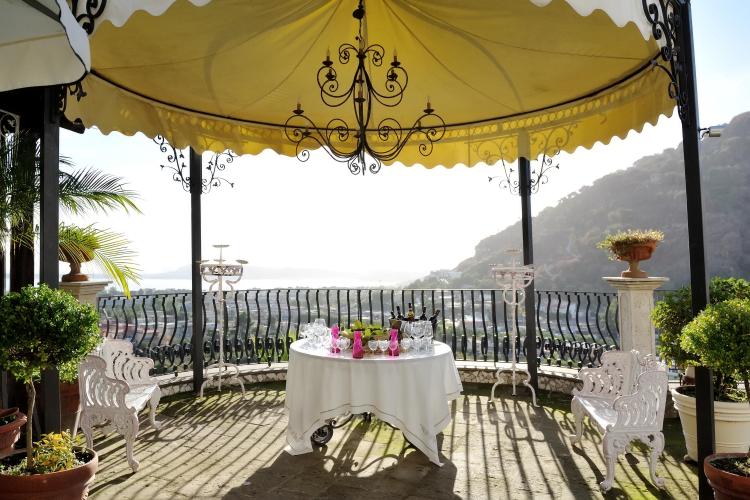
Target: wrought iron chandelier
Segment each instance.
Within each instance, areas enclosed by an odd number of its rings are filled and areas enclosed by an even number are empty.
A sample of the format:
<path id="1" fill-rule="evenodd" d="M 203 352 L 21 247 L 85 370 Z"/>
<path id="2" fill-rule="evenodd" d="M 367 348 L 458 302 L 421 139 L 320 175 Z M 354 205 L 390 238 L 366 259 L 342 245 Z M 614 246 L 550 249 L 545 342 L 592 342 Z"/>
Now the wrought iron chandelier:
<path id="1" fill-rule="evenodd" d="M 393 161 L 414 136 L 419 136 L 418 150 L 424 156 L 431 154 L 435 143 L 445 135 L 445 121 L 435 113 L 428 96 L 426 107 L 410 128 L 405 128 L 396 119 L 388 117 L 380 120 L 375 128 L 370 128 L 375 102 L 391 109 L 401 104 L 408 82 L 408 74 L 398 59 L 396 49 L 385 73 L 385 82 L 380 90 L 376 89 L 369 68 L 382 67 L 386 51 L 381 44 L 368 45 L 363 34 L 363 23 L 365 16 L 364 1 L 360 0 L 353 14 L 359 26 L 355 44 L 345 43 L 338 46 L 338 60 L 343 66 L 355 59 L 356 67 L 351 84 L 345 87 L 340 82 L 329 53 L 316 74 L 322 102 L 328 107 L 337 108 L 349 103 L 353 106 L 356 125 L 352 127 L 342 118 L 333 118 L 323 127 L 319 127 L 305 115 L 300 102 L 286 122 L 284 128 L 287 138 L 296 145 L 296 156 L 301 161 L 309 160 L 309 149 L 321 147 L 336 161 L 347 164 L 349 171 L 353 174 L 378 173 L 383 161 Z M 376 147 L 368 142 L 368 133 L 382 144 Z M 353 141 L 352 147 L 345 147 Z"/>

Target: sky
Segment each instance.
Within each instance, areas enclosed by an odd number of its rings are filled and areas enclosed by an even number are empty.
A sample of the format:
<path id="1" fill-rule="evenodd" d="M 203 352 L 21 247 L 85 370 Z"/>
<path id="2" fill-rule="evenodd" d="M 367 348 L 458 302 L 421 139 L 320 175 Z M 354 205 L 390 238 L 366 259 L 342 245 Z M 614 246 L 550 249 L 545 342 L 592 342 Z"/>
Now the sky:
<path id="1" fill-rule="evenodd" d="M 328 272 L 327 286 L 365 284 L 395 285 L 424 275 L 433 270 L 453 268 L 462 260 L 472 256 L 477 243 L 520 219 L 520 200 L 487 179 L 500 173 L 501 166 L 455 167 L 451 169 L 395 166 L 385 167 L 377 175 L 355 176 L 320 152 L 305 163 L 267 151 L 259 155 L 238 157 L 224 172 L 235 187 L 223 186 L 203 196 L 203 256 L 211 258 L 217 253 L 211 244 L 229 244 L 228 257 L 247 260 L 253 268 L 266 268 L 265 279 L 279 271 L 279 279 L 267 282 L 278 286 L 305 285 L 306 275 L 325 276 Z M 190 197 L 161 165 L 167 161 L 156 145 L 141 133 L 129 138 L 116 132 L 106 136 L 92 128 L 81 135 L 61 131 L 60 154 L 71 158 L 78 167 L 92 167 L 124 178 L 129 188 L 138 192 L 142 214 L 92 214 L 81 220 L 62 214 L 63 220 L 89 224 L 123 233 L 138 253 L 142 271 L 147 276 L 186 267 L 190 261 Z M 745 0 L 693 0 L 693 16 L 701 127 L 724 123 L 743 111 L 750 111 L 750 66 L 746 52 L 750 42 L 746 21 L 750 18 L 750 3 Z M 531 200 L 534 214 L 607 174 L 631 166 L 636 159 L 677 146 L 682 137 L 680 123 L 676 115 L 670 119 L 662 117 L 655 127 L 647 125 L 640 134 L 632 132 L 625 138 L 559 156 L 560 170 L 551 172 L 550 179 Z M 301 269 L 296 284 L 282 269 Z"/>

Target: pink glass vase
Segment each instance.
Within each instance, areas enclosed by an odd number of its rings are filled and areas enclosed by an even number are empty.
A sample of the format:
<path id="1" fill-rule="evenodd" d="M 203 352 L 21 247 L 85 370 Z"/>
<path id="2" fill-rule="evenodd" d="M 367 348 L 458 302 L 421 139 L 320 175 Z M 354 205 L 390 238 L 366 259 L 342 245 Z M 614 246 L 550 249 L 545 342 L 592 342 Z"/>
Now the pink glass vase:
<path id="1" fill-rule="evenodd" d="M 354 340 L 352 350 L 352 357 L 356 359 L 360 359 L 364 357 L 364 351 L 362 343 L 362 331 L 354 331 Z"/>
<path id="2" fill-rule="evenodd" d="M 399 356 L 398 330 L 394 329 L 390 330 L 389 353 L 390 356 Z"/>
<path id="3" fill-rule="evenodd" d="M 330 348 L 331 353 L 338 353 L 340 352 L 340 348 L 338 346 L 339 333 L 339 329 L 338 326 L 333 326 L 331 329 L 331 350 Z"/>

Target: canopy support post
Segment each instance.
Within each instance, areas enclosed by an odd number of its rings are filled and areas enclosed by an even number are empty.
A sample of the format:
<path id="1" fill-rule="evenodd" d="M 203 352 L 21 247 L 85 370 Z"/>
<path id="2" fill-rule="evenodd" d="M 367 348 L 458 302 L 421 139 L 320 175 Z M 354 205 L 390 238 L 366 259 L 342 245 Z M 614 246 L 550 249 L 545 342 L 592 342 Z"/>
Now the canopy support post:
<path id="1" fill-rule="evenodd" d="M 49 86 L 42 89 L 42 121 L 40 133 L 41 146 L 40 213 L 40 281 L 54 289 L 59 287 L 59 260 L 58 256 L 59 236 L 59 147 L 60 113 L 58 109 L 59 95 L 66 90 L 58 86 Z M 61 416 L 59 382 L 59 374 L 56 367 L 42 371 L 42 388 L 44 409 L 42 427 L 44 432 L 60 432 Z"/>
<path id="2" fill-rule="evenodd" d="M 531 202 L 532 187 L 530 167 L 530 160 L 523 156 L 518 159 L 519 171 L 519 188 L 521 200 L 523 252 L 523 265 L 533 265 L 533 244 Z M 525 290 L 525 309 L 526 357 L 530 378 L 529 382 L 536 392 L 538 389 L 537 350 L 535 290 L 534 280 Z"/>
<path id="3" fill-rule="evenodd" d="M 191 209 L 191 249 L 192 331 L 191 335 L 193 368 L 193 391 L 199 394 L 203 381 L 204 358 L 203 343 L 203 304 L 202 281 L 200 273 L 201 249 L 201 224 L 202 166 L 202 156 L 190 146 L 189 151 L 189 162 Z"/>
<path id="4" fill-rule="evenodd" d="M 681 116 L 682 124 L 686 190 L 690 266 L 692 309 L 693 315 L 697 315 L 709 302 L 709 293 L 705 260 L 699 150 L 700 144 L 699 120 L 692 26 L 691 5 L 690 0 L 683 0 L 680 4 L 676 42 L 681 62 L 680 73 L 677 77 L 679 84 L 679 89 L 685 97 L 685 111 Z M 703 468 L 704 459 L 714 452 L 715 443 L 714 426 L 714 408 L 713 387 L 711 370 L 705 367 L 697 367 L 696 372 L 696 406 L 699 490 L 700 499 L 713 498 L 713 491 L 707 481 Z"/>

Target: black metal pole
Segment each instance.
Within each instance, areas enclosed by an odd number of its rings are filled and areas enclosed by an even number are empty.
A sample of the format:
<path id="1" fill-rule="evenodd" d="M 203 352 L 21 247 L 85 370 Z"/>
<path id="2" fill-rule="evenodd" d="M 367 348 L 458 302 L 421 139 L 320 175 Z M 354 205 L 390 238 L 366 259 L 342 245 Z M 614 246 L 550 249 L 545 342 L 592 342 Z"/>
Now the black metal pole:
<path id="1" fill-rule="evenodd" d="M 43 88 L 43 117 L 41 133 L 40 198 L 40 281 L 52 288 L 58 288 L 59 270 L 58 248 L 59 243 L 59 145 L 60 114 L 58 108 L 59 87 L 53 86 Z M 53 368 L 42 372 L 43 414 L 43 432 L 59 432 L 61 424 L 59 377 L 58 370 Z"/>
<path id="2" fill-rule="evenodd" d="M 705 308 L 709 300 L 709 293 L 705 260 L 699 150 L 700 132 L 692 28 L 691 7 L 690 0 L 684 0 L 679 13 L 677 40 L 682 61 L 682 71 L 678 77 L 687 102 L 686 112 L 682 118 L 683 148 L 685 171 L 692 302 L 692 311 L 695 316 Z M 706 457 L 713 453 L 715 444 L 714 427 L 714 405 L 712 375 L 708 368 L 698 367 L 696 371 L 696 414 L 698 457 L 699 491 L 700 498 L 713 498 L 713 492 L 703 472 L 703 463 Z"/>
<path id="3" fill-rule="evenodd" d="M 191 198 L 191 247 L 192 311 L 192 348 L 193 370 L 193 386 L 196 393 L 200 391 L 203 380 L 204 356 L 203 346 L 202 281 L 200 273 L 201 247 L 201 206 L 202 184 L 202 156 L 190 147 L 189 149 L 190 194 Z"/>
<path id="4" fill-rule="evenodd" d="M 523 257 L 523 265 L 533 265 L 533 243 L 531 201 L 531 184 L 530 161 L 527 157 L 520 157 L 518 161 L 519 171 L 519 188 L 521 200 L 522 221 Z M 533 280 L 525 290 L 525 320 L 526 342 L 526 354 L 527 364 L 530 375 L 530 383 L 534 389 L 538 390 L 536 327 L 535 318 L 535 288 Z"/>

